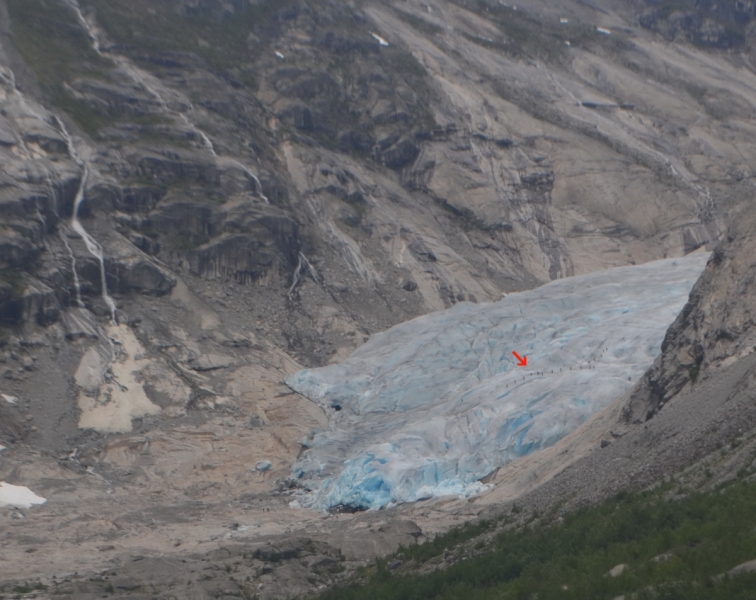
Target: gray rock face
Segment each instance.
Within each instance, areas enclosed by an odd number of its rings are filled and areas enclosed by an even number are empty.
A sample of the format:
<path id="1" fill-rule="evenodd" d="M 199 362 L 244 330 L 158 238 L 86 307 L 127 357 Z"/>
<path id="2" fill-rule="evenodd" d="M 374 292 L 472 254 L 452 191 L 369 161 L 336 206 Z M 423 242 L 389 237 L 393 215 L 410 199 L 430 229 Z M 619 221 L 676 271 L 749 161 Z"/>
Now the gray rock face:
<path id="1" fill-rule="evenodd" d="M 13 325 L 28 322 L 36 323 L 43 326 L 48 325 L 56 321 L 60 313 L 60 304 L 54 290 L 39 281 L 28 277 L 16 276 L 15 281 L 11 284 L 0 281 L 0 324 Z"/>
<path id="2" fill-rule="evenodd" d="M 190 365 L 192 369 L 200 372 L 207 371 L 212 371 L 218 369 L 224 369 L 232 366 L 234 362 L 232 358 L 221 354 L 206 354 L 192 361 Z"/>
<path id="3" fill-rule="evenodd" d="M 121 275 L 119 291 L 130 291 L 132 290 L 146 294 L 157 295 L 162 295 L 170 292 L 176 283 L 176 279 L 168 272 L 158 267 L 152 262 L 145 260 L 140 260 L 133 264 L 127 265 L 125 274 Z"/>
<path id="4" fill-rule="evenodd" d="M 135 175 L 160 184 L 168 184 L 180 181 L 186 181 L 215 186 L 220 185 L 220 173 L 214 162 L 201 155 L 171 148 L 166 148 L 140 154 L 132 157 L 135 167 Z"/>
<path id="5" fill-rule="evenodd" d="M 97 340 L 99 336 L 97 323 L 92 313 L 82 308 L 70 308 L 61 314 L 61 322 L 66 338 L 73 340 L 84 338 L 92 340 Z"/>
<path id="6" fill-rule="evenodd" d="M 702 276 L 691 292 L 689 301 L 668 331 L 662 346 L 662 353 L 634 391 L 625 413 L 625 419 L 632 421 L 649 419 L 686 386 L 693 387 L 709 373 L 731 364 L 756 350 L 756 241 L 752 234 L 756 225 L 756 210 L 751 206 L 741 211 L 728 231 L 724 242 L 716 248 Z"/>

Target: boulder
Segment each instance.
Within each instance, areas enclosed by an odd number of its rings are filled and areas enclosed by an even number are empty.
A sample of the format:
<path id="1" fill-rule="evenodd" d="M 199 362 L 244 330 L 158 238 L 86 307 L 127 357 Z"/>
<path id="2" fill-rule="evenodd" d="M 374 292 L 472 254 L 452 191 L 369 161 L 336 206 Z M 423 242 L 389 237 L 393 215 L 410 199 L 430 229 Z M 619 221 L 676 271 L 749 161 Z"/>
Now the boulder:
<path id="1" fill-rule="evenodd" d="M 416 159 L 420 152 L 419 146 L 409 139 L 405 138 L 382 153 L 381 157 L 384 164 L 391 169 L 398 169 L 408 165 Z"/>
<path id="2" fill-rule="evenodd" d="M 21 312 L 21 320 L 26 321 L 35 321 L 40 325 L 46 326 L 58 320 L 60 312 L 60 305 L 54 290 L 42 283 L 31 278 L 19 300 Z"/>
<path id="3" fill-rule="evenodd" d="M 84 308 L 76 307 L 64 311 L 61 317 L 61 324 L 63 328 L 66 339 L 72 340 L 85 339 L 97 340 L 99 338 L 98 327 L 94 315 L 88 310 Z"/>
<path id="4" fill-rule="evenodd" d="M 614 567 L 606 574 L 611 577 L 618 577 L 624 573 L 630 568 L 629 565 L 622 563 L 624 564 L 619 564 Z"/>
<path id="5" fill-rule="evenodd" d="M 150 261 L 145 259 L 138 259 L 126 264 L 119 280 L 119 291 L 135 291 L 142 294 L 159 296 L 169 293 L 176 284 L 176 278 L 166 270 L 159 267 Z"/>
<path id="6" fill-rule="evenodd" d="M 739 564 L 728 571 L 729 576 L 733 576 L 748 573 L 756 571 L 756 559 Z"/>
<path id="7" fill-rule="evenodd" d="M 190 362 L 190 369 L 201 372 L 227 368 L 234 365 L 234 359 L 225 355 L 211 353 L 203 355 L 195 359 Z"/>
<path id="8" fill-rule="evenodd" d="M 108 350 L 103 342 L 89 348 L 80 361 L 74 376 L 76 385 L 87 393 L 96 393 L 101 385 L 105 373 L 109 366 Z"/>

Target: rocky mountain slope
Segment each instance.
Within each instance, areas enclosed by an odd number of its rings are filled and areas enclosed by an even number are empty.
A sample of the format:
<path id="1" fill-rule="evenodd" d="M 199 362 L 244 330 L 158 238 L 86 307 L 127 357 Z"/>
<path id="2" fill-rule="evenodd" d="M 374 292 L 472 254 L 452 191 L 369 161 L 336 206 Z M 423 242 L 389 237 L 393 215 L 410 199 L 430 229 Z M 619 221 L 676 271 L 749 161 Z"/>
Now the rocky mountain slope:
<path id="1" fill-rule="evenodd" d="M 67 0 L 1 0 L 0 10 L 0 432 L 0 481 L 28 487 L 48 501 L 40 507 L 2 510 L 1 580 L 104 569 L 129 572 L 163 587 L 165 568 L 132 560 L 141 555 L 200 562 L 221 547 L 249 556 L 250 588 L 269 597 L 311 589 L 340 577 L 341 555 L 359 561 L 479 512 L 479 505 L 440 504 L 403 513 L 326 516 L 287 509 L 286 481 L 301 450 L 300 440 L 325 424 L 324 411 L 282 384 L 288 374 L 342 360 L 375 333 L 421 314 L 465 301 L 488 301 L 562 277 L 674 256 L 726 239 L 694 295 L 665 342 L 664 352 L 624 412 L 626 427 L 639 427 L 681 391 L 748 347 L 750 314 L 739 298 L 749 286 L 746 229 L 728 229 L 752 197 L 756 76 L 751 62 L 753 9 L 749 3 L 574 2 L 363 1 Z M 565 462 L 555 459 L 534 478 L 523 461 L 517 494 L 559 471 Z M 199 598 L 219 581 L 187 566 L 188 590 Z M 604 426 L 581 438 L 575 461 L 607 434 Z M 291 542 L 290 559 L 278 565 L 264 547 Z M 109 584 L 84 580 L 79 593 L 101 593 Z M 208 567 L 236 564 L 218 555 Z M 142 593 L 126 582 L 119 593 Z"/>
<path id="2" fill-rule="evenodd" d="M 602 499 L 623 489 L 642 487 L 683 472 L 682 481 L 702 480 L 711 488 L 742 473 L 750 474 L 756 457 L 756 409 L 755 398 L 756 355 L 753 295 L 756 267 L 755 208 L 751 205 L 738 214 L 737 223 L 728 228 L 726 239 L 714 252 L 702 276 L 692 290 L 690 299 L 668 331 L 659 356 L 634 389 L 576 433 L 545 452 L 503 469 L 493 479 L 502 485 L 483 502 L 493 506 L 520 496 L 534 507 L 544 508 L 569 499 L 566 506 Z"/>

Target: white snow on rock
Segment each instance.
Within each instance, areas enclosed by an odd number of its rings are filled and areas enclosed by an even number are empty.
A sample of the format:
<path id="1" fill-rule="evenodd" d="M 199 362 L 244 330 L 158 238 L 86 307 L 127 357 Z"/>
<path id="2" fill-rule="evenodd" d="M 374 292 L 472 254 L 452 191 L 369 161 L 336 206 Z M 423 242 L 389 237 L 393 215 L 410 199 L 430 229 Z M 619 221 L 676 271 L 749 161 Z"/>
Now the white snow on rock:
<path id="1" fill-rule="evenodd" d="M 597 32 L 607 35 L 611 35 L 611 30 L 605 28 L 599 27 L 597 27 Z"/>
<path id="2" fill-rule="evenodd" d="M 17 486 L 4 482 L 0 482 L 0 507 L 7 506 L 19 508 L 30 508 L 34 505 L 39 505 L 44 504 L 47 500 L 33 493 L 29 488 L 22 486 Z"/>
<path id="3" fill-rule="evenodd" d="M 15 404 L 18 402 L 18 398 L 14 396 L 7 395 L 3 393 L 1 394 L 0 395 L 5 401 L 11 404 Z"/>
<path id="4" fill-rule="evenodd" d="M 372 37 L 378 41 L 380 46 L 384 46 L 385 47 L 389 46 L 389 43 L 383 38 L 375 33 L 371 33 Z"/>
<path id="5" fill-rule="evenodd" d="M 696 252 L 684 258 L 670 259 L 554 281 L 534 290 L 509 295 L 494 304 L 461 303 L 448 310 L 425 315 L 374 336 L 341 364 L 298 372 L 286 379 L 288 386 L 322 406 L 330 415 L 329 428 L 304 441 L 309 448 L 293 468 L 293 475 L 308 491 L 298 504 L 322 510 L 339 505 L 376 509 L 386 505 L 444 495 L 471 495 L 484 489 L 479 480 L 505 463 L 551 445 L 631 388 L 659 353 L 666 330 L 686 302 L 690 290 L 707 262 L 708 254 Z M 528 357 L 527 367 L 517 367 L 512 350 Z"/>

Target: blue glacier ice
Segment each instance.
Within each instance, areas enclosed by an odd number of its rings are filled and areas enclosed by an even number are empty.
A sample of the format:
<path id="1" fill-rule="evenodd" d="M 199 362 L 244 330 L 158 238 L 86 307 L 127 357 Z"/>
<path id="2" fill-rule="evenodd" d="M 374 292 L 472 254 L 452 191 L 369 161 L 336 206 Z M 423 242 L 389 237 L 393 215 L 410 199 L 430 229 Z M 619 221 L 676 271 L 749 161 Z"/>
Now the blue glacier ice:
<path id="1" fill-rule="evenodd" d="M 304 440 L 307 450 L 293 467 L 293 475 L 308 491 L 298 502 L 320 510 L 339 505 L 375 509 L 392 504 L 445 495 L 472 495 L 485 487 L 478 481 L 503 464 L 551 445 L 583 423 L 590 416 L 630 389 L 658 355 L 665 332 L 686 302 L 690 290 L 706 264 L 708 253 L 695 253 L 682 258 L 664 260 L 554 281 L 531 291 L 512 294 L 493 304 L 464 303 L 411 320 L 374 336 L 341 364 L 300 371 L 286 379 L 288 386 L 325 408 L 330 418 L 329 427 Z M 512 350 L 528 357 L 527 367 L 517 367 Z"/>

